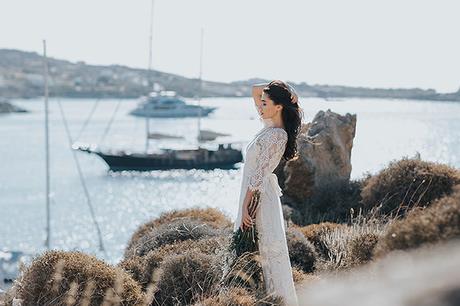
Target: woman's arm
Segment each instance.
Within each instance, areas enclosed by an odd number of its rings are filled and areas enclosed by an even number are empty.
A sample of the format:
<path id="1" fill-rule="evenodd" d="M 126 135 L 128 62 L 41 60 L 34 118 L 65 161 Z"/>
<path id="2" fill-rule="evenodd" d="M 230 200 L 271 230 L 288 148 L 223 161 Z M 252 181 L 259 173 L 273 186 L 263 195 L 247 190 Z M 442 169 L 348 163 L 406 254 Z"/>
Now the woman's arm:
<path id="1" fill-rule="evenodd" d="M 262 103 L 261 98 L 263 90 L 263 88 L 267 86 L 269 84 L 267 83 L 260 83 L 252 86 L 252 96 L 254 100 L 257 111 L 260 107 Z"/>
<path id="2" fill-rule="evenodd" d="M 249 204 L 253 198 L 256 191 L 253 191 L 248 188 L 247 189 L 244 200 L 243 201 L 243 210 L 241 226 L 240 226 L 242 230 L 244 230 L 252 225 L 254 221 L 251 217 L 248 210 Z"/>

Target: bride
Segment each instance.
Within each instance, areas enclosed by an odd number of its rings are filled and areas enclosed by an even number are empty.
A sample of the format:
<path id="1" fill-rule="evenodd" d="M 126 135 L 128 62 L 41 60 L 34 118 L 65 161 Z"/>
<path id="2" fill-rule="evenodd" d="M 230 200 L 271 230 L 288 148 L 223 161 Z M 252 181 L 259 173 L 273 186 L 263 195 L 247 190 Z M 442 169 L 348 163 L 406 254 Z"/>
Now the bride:
<path id="1" fill-rule="evenodd" d="M 282 158 L 286 160 L 292 159 L 297 153 L 296 138 L 300 129 L 303 114 L 298 102 L 298 96 L 292 86 L 280 80 L 275 80 L 267 84 L 259 84 L 253 85 L 252 94 L 257 109 L 264 124 L 263 128 L 255 135 L 253 139 L 246 147 L 238 213 L 234 227 L 234 232 L 239 229 L 244 230 L 250 227 L 255 223 L 258 233 L 258 243 L 264 280 L 268 294 L 273 293 L 282 297 L 285 305 L 290 306 L 297 306 L 298 302 L 293 280 L 286 238 L 284 221 L 280 198 L 282 194 L 276 175 L 272 173 Z M 255 198 L 259 202 L 254 212 L 248 209 L 249 205 Z"/>

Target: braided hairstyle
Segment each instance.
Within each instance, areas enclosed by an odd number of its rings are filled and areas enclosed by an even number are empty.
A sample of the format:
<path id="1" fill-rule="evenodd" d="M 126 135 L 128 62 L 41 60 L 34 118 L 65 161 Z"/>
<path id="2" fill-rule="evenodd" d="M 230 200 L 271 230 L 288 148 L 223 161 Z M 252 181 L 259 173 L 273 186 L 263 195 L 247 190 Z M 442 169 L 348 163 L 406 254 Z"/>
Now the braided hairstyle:
<path id="1" fill-rule="evenodd" d="M 271 100 L 277 105 L 283 105 L 281 116 L 288 136 L 286 147 L 283 157 L 285 160 L 289 160 L 295 157 L 297 153 L 297 147 L 296 140 L 300 130 L 303 116 L 303 112 L 298 103 L 291 102 L 291 92 L 288 85 L 284 82 L 280 80 L 272 80 L 267 86 L 263 88 L 263 92 L 268 95 Z"/>

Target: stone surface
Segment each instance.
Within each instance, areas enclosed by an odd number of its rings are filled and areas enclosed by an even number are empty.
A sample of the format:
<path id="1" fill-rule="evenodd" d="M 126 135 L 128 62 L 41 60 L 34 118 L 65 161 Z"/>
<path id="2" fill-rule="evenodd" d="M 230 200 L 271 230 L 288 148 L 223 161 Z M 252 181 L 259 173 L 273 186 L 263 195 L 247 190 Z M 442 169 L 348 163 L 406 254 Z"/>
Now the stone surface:
<path id="1" fill-rule="evenodd" d="M 329 109 L 325 112 L 320 110 L 310 123 L 303 124 L 297 140 L 297 145 L 299 156 L 287 162 L 283 162 L 277 169 L 281 187 L 283 187 L 283 194 L 297 201 L 303 201 L 313 194 L 316 187 L 320 187 L 328 184 L 345 182 L 349 181 L 352 168 L 351 161 L 351 152 L 356 129 L 356 114 L 350 114 L 342 115 L 335 113 Z"/>

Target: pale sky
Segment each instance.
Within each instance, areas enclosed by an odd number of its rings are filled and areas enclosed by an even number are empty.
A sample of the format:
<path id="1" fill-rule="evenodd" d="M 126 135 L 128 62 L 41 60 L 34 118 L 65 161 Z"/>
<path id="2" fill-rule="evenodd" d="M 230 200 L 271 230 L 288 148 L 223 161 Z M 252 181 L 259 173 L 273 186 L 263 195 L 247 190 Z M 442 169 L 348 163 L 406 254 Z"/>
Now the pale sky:
<path id="1" fill-rule="evenodd" d="M 153 69 L 198 78 L 199 71 L 200 29 L 204 27 L 203 79 L 226 82 L 257 77 L 315 84 L 343 85 L 388 88 L 433 88 L 440 92 L 457 91 L 460 86 L 460 43 L 459 39 L 460 21 L 460 2 L 456 0 L 287 0 L 283 1 L 265 0 L 155 0 L 153 44 Z M 42 52 L 42 39 L 47 39 L 49 56 L 72 61 L 82 60 L 90 64 L 119 64 L 147 69 L 148 63 L 149 26 L 151 0 L 0 0 L 0 47 Z"/>

